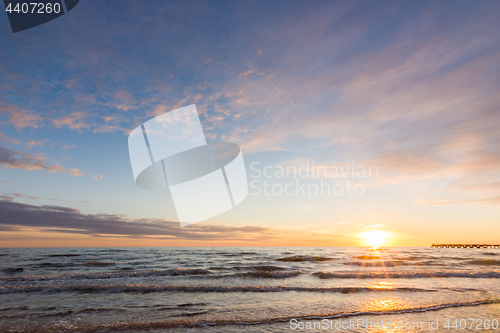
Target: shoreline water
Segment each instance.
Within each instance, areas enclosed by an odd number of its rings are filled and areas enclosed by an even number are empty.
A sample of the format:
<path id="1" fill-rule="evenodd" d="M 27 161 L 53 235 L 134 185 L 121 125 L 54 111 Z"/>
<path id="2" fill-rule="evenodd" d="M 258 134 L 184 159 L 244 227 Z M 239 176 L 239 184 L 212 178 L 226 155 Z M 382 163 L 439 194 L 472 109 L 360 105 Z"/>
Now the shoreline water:
<path id="1" fill-rule="evenodd" d="M 173 332 L 209 330 L 213 331 L 280 332 L 292 330 L 290 319 L 305 323 L 326 319 L 337 325 L 346 318 L 399 318 L 406 321 L 426 319 L 446 319 L 443 315 L 474 315 L 485 320 L 500 319 L 500 251 L 491 249 L 468 251 L 449 249 L 411 248 L 386 248 L 378 250 L 363 248 L 245 248 L 0 248 L 0 332 L 138 332 L 142 331 Z M 327 330 L 352 332 L 357 330 L 331 327 Z M 409 332 L 424 332 L 426 328 L 405 330 Z M 384 331 L 370 327 L 369 332 Z"/>

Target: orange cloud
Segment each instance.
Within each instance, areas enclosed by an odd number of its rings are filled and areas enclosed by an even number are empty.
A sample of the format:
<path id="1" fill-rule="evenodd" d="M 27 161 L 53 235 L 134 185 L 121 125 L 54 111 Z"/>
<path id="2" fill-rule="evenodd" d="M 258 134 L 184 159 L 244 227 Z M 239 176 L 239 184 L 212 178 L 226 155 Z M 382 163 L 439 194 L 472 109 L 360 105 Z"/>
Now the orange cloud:
<path id="1" fill-rule="evenodd" d="M 34 147 L 35 146 L 40 146 L 40 147 L 45 145 L 48 141 L 47 139 L 43 139 L 45 140 L 38 141 L 34 140 L 30 140 L 30 141 L 26 143 L 28 149 L 30 149 Z"/>
<path id="2" fill-rule="evenodd" d="M 88 114 L 84 112 L 72 112 L 68 115 L 63 116 L 58 119 L 56 119 L 52 120 L 52 123 L 58 128 L 64 127 L 68 127 L 69 129 L 76 130 L 88 129 L 91 126 L 83 120 L 88 117 Z"/>
<path id="3" fill-rule="evenodd" d="M 41 117 L 34 113 L 23 110 L 21 110 L 16 106 L 5 103 L 0 103 L 0 112 L 6 115 L 9 119 L 8 123 L 13 125 L 17 128 L 22 128 L 29 127 L 38 128 L 42 121 Z"/>

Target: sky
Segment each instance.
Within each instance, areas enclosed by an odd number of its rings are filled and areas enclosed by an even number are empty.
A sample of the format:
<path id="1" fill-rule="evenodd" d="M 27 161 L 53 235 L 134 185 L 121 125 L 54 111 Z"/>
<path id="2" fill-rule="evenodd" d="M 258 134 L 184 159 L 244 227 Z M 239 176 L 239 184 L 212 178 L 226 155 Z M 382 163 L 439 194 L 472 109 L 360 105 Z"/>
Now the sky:
<path id="1" fill-rule="evenodd" d="M 5 14 L 0 15 L 0 247 L 105 246 L 366 246 L 361 235 L 368 231 L 382 231 L 388 236 L 384 246 L 428 246 L 432 243 L 457 242 L 500 243 L 500 53 L 500 3 L 492 1 L 152 1 L 112 1 L 82 0 L 71 12 L 45 24 L 13 34 Z M 180 228 L 170 190 L 147 190 L 135 185 L 129 158 L 127 136 L 135 128 L 155 116 L 195 103 L 208 142 L 234 142 L 242 148 L 250 187 L 248 197 L 235 208 L 203 222 Z M 278 192 L 289 185 L 291 195 Z"/>

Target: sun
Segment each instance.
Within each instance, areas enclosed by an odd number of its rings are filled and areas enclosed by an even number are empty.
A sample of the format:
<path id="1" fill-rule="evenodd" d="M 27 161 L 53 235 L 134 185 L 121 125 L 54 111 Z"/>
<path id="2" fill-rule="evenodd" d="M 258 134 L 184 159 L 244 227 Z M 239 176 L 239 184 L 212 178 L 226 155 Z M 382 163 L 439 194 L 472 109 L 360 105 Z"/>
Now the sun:
<path id="1" fill-rule="evenodd" d="M 367 231 L 360 234 L 360 235 L 364 240 L 366 244 L 374 248 L 377 248 L 384 244 L 384 243 L 388 237 L 389 233 L 385 231 L 382 231 L 375 230 L 371 231 Z"/>

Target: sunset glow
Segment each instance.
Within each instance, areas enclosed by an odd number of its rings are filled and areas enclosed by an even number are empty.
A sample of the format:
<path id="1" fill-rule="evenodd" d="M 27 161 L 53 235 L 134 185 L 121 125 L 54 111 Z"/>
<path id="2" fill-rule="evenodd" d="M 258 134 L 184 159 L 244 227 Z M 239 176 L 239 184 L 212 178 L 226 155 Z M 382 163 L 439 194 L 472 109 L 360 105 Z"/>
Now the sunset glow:
<path id="1" fill-rule="evenodd" d="M 360 235 L 368 246 L 375 248 L 377 248 L 383 245 L 388 237 L 388 232 L 384 231 L 372 230 L 374 231 L 367 231 L 360 234 Z"/>
<path id="2" fill-rule="evenodd" d="M 451 10 L 457 2 L 398 2 L 382 5 L 376 2 L 295 1 L 203 2 L 147 1 L 149 8 L 137 1 L 121 0 L 118 7 L 111 1 L 82 2 L 67 15 L 18 33 L 3 33 L 10 30 L 7 12 L 1 14 L 0 91 L 0 239 L 2 247 L 232 247 L 239 246 L 430 247 L 433 243 L 500 244 L 500 148 L 499 77 L 497 68 L 500 51 L 498 40 L 500 2 L 460 2 L 458 11 Z M 138 134 L 142 162 L 149 167 L 155 147 L 148 141 L 156 136 L 204 145 L 226 142 L 239 146 L 244 165 L 238 177 L 248 196 L 233 207 L 230 197 L 236 192 L 221 182 L 221 198 L 193 199 L 197 204 L 224 203 L 219 215 L 187 227 L 164 174 L 159 172 L 158 190 L 146 190 L 137 185 L 128 140 L 133 131 Z M 198 116 L 163 118 L 157 117 L 192 105 Z M 178 172 L 199 168 L 216 169 L 212 156 L 209 164 L 184 164 Z M 160 146 L 171 153 L 186 150 L 178 141 Z M 190 125 L 171 132 L 164 129 L 177 121 Z M 202 210 L 186 205 L 186 211 L 196 215 Z M 152 119 L 164 119 L 150 128 Z"/>
<path id="3" fill-rule="evenodd" d="M 500 328 L 500 38 L 500 1 L 290 1 L 54 0 L 37 2 L 4 0 L 5 10 L 0 16 L 0 269 L 0 332 L 92 332 L 108 330 L 135 333 L 187 332 L 291 332 L 481 332 Z"/>

